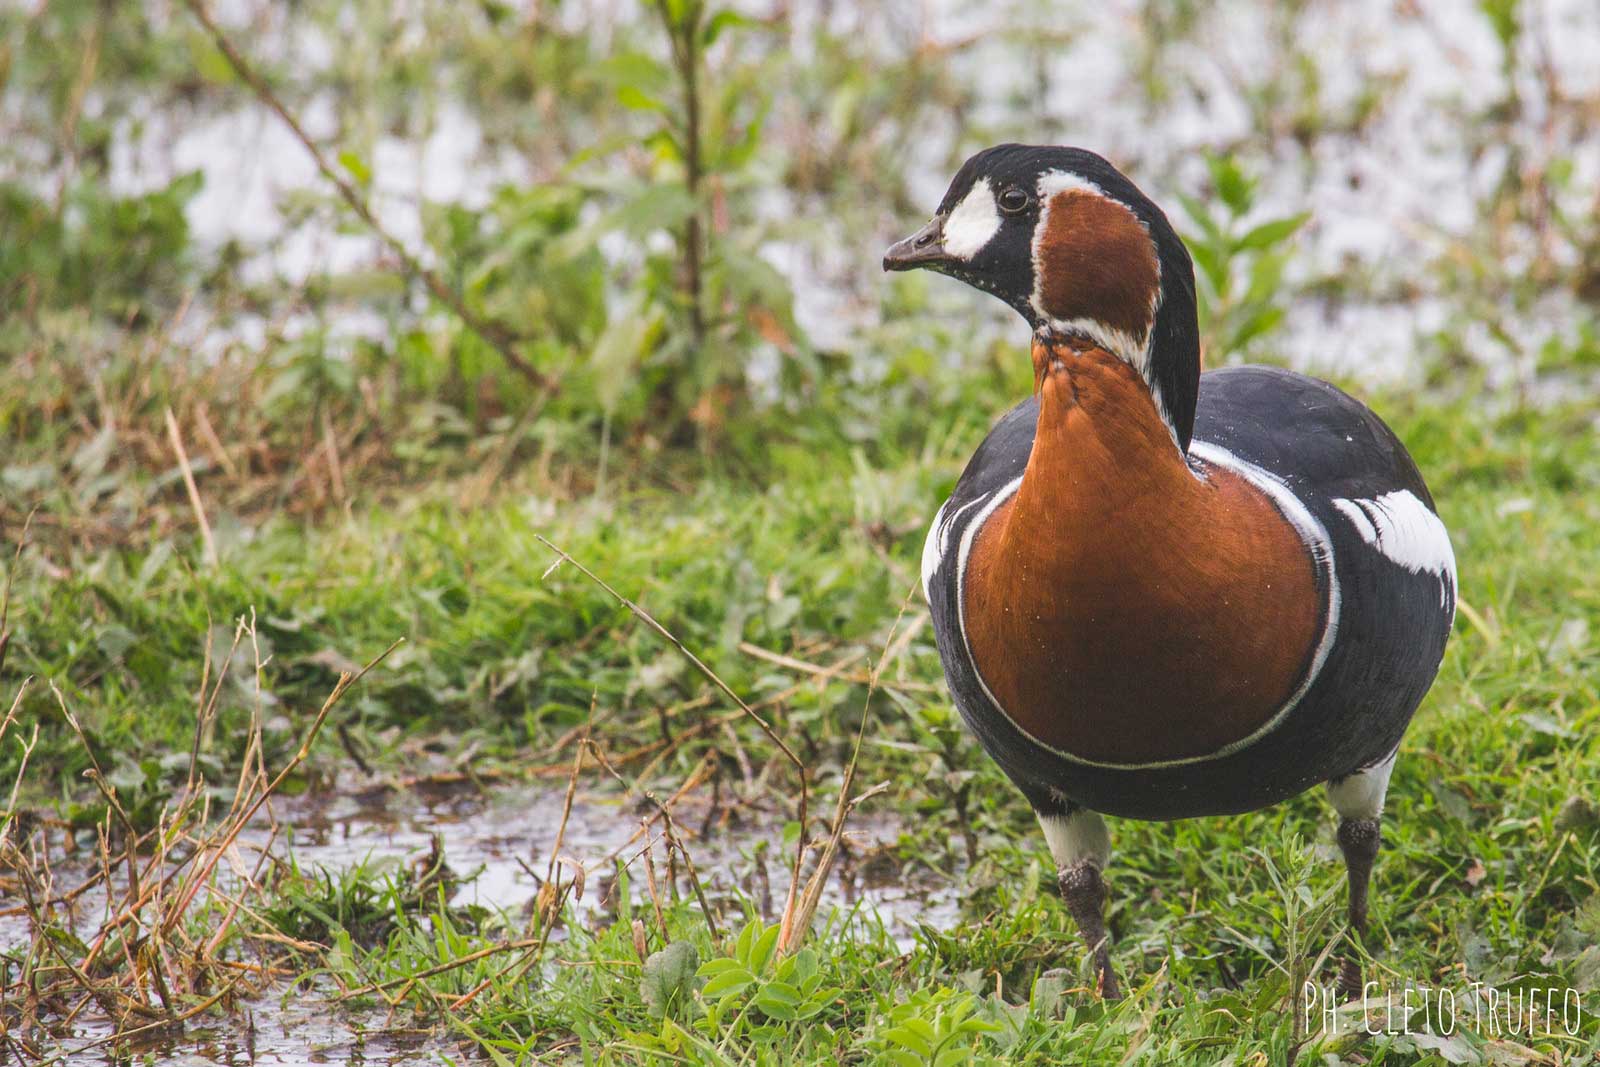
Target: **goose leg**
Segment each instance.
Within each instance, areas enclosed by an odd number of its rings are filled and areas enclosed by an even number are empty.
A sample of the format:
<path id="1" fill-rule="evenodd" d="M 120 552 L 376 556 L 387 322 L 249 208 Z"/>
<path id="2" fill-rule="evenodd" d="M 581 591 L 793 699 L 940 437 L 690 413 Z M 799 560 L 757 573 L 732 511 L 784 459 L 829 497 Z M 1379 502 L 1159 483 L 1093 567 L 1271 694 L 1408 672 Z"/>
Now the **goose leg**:
<path id="1" fill-rule="evenodd" d="M 1104 999 L 1117 999 L 1120 995 L 1117 977 L 1110 960 L 1108 935 L 1102 914 L 1107 893 L 1102 871 L 1109 857 L 1110 845 L 1107 829 L 1101 815 L 1081 808 L 1073 808 L 1061 813 L 1037 814 L 1057 869 L 1059 888 L 1067 908 L 1078 928 L 1094 961 L 1097 990 Z"/>
<path id="2" fill-rule="evenodd" d="M 1357 938 L 1365 942 L 1368 928 L 1368 892 L 1371 873 L 1381 842 L 1380 817 L 1396 754 L 1392 753 L 1384 761 L 1327 783 L 1329 797 L 1340 817 L 1337 839 L 1346 864 L 1348 883 L 1348 921 Z M 1363 987 L 1359 961 L 1351 954 L 1342 963 L 1338 984 L 1339 994 L 1348 1000 L 1360 997 Z"/>

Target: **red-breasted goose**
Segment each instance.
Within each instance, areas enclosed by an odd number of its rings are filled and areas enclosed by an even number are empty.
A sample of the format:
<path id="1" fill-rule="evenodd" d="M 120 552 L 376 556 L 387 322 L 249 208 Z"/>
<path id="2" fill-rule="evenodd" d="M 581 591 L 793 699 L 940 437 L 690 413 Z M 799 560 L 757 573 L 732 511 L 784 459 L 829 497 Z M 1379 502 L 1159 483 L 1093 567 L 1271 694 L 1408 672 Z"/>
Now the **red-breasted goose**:
<path id="1" fill-rule="evenodd" d="M 885 254 L 886 270 L 935 269 L 997 296 L 1021 313 L 1033 330 L 1034 395 L 1004 415 L 976 452 L 928 531 L 921 570 L 948 684 L 967 725 L 1034 807 L 1058 869 L 1061 893 L 1092 952 L 1101 992 L 1118 994 L 1102 913 L 1110 839 L 1102 816 L 1165 820 L 1259 810 L 1326 782 L 1349 875 L 1349 923 L 1365 934 L 1369 877 L 1380 841 L 1379 817 L 1401 737 L 1435 677 L 1455 615 L 1456 573 L 1452 545 L 1419 472 L 1396 435 L 1367 407 L 1327 383 L 1285 370 L 1250 365 L 1201 373 L 1193 271 L 1188 251 L 1162 212 L 1101 156 L 1068 147 L 1001 145 L 972 156 L 956 175 L 932 222 Z M 1359 970 L 1347 958 L 1340 985 L 1359 988 Z"/>

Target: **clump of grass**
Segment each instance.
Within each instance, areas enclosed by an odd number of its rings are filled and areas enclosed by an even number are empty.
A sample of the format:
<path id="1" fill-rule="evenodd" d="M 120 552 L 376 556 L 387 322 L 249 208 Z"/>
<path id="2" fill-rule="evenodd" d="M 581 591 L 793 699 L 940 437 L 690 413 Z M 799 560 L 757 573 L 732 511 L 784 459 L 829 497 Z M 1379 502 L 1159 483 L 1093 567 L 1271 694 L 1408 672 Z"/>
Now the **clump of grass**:
<path id="1" fill-rule="evenodd" d="M 1134 996 L 1109 1010 L 1087 995 L 1076 938 L 1056 900 L 1026 807 L 950 721 L 936 657 L 916 609 L 891 638 L 919 546 L 921 505 L 971 444 L 956 440 L 930 472 L 920 464 L 779 494 L 741 486 L 691 499 L 636 497 L 617 510 L 535 517 L 516 499 L 464 516 L 448 502 L 359 516 L 347 527 L 267 537 L 224 554 L 217 572 L 155 580 L 132 627 L 181 631 L 235 597 L 261 597 L 262 687 L 287 705 L 327 682 L 332 650 L 373 644 L 382 631 L 407 633 L 407 648 L 337 709 L 377 771 L 427 778 L 395 753 L 404 739 L 453 731 L 444 753 L 478 747 L 459 776 L 546 773 L 555 781 L 610 779 L 594 752 L 672 813 L 682 852 L 666 844 L 662 817 L 613 863 L 585 860 L 585 905 L 613 879 L 601 911 L 574 908 L 575 868 L 561 860 L 543 871 L 551 891 L 538 919 L 454 906 L 442 885 L 393 873 L 266 878 L 253 905 L 268 936 L 298 938 L 275 958 L 366 1005 L 477 1043 L 491 1059 L 806 1063 L 829 1058 L 882 1063 L 935 1051 L 1016 1063 L 1145 1058 L 1182 1064 L 1327 1055 L 1428 1063 L 1429 1050 L 1400 1035 L 1327 1039 L 1295 1029 L 1292 981 L 1341 944 L 1307 904 L 1340 893 L 1330 817 L 1316 795 L 1238 819 L 1116 826 L 1111 926 Z M 1593 650 L 1576 636 L 1597 605 L 1586 567 L 1600 523 L 1585 487 L 1600 483 L 1600 461 L 1583 412 L 1540 418 L 1393 395 L 1376 398 L 1424 465 L 1456 541 L 1462 569 L 1462 621 L 1444 670 L 1397 767 L 1374 890 L 1372 973 L 1387 981 L 1585 984 L 1593 972 L 1597 842 L 1581 802 L 1595 757 Z M 708 869 L 681 804 L 713 792 L 722 806 L 793 815 L 793 766 L 748 715 L 632 614 L 567 566 L 548 575 L 539 529 L 665 626 L 769 723 L 813 773 L 820 795 L 840 788 L 869 688 L 878 683 L 856 773 L 902 825 L 893 861 L 958 888 L 966 899 L 959 922 L 903 942 L 863 913 L 821 911 L 803 947 L 813 961 L 779 974 L 786 956 L 740 958 L 739 935 L 759 916 L 758 944 L 782 923 Z M 63 597 L 101 595 L 21 569 L 11 656 L 30 670 L 69 638 L 41 614 L 41 588 Z M 101 660 L 61 675 L 91 743 L 138 664 Z M 144 733 L 184 723 L 164 744 L 188 754 L 195 734 L 194 696 L 181 690 L 169 706 L 141 697 Z M 29 776 L 59 774 L 38 755 L 83 752 L 76 734 L 41 731 Z M 1589 1033 L 1514 1043 L 1579 1062 Z M 222 716 L 234 692 L 233 669 L 214 664 L 207 689 Z M 1537 1063 L 1497 1033 L 1475 1051 Z M 727 966 L 729 960 L 755 979 L 738 990 L 709 985 Z M 279 763 L 296 749 L 265 730 L 257 744 Z M 201 745 L 206 754 L 236 771 L 243 754 Z M 103 799 L 93 819 L 116 830 L 121 820 Z M 872 651 L 905 644 L 874 671 Z M 830 829 L 813 814 L 808 836 L 821 841 Z"/>
<path id="2" fill-rule="evenodd" d="M 268 846 L 280 830 L 271 817 L 270 800 L 305 761 L 330 714 L 351 686 L 388 652 L 357 673 L 343 672 L 309 725 L 292 757 L 274 774 L 267 773 L 258 715 L 226 810 L 213 812 L 214 798 L 227 795 L 207 782 L 197 754 L 215 695 L 208 672 L 202 679 L 186 786 L 147 828 L 135 824 L 102 768 L 93 746 L 57 688 L 50 686 L 60 713 L 83 749 L 90 768 L 86 774 L 107 805 L 85 859 L 68 857 L 79 850 L 72 827 L 17 807 L 22 778 L 38 736 L 37 724 L 28 741 L 0 826 L 0 876 L 16 904 L 7 910 L 26 917 L 31 938 L 24 948 L 1 955 L 0 1031 L 9 1053 L 23 1063 L 45 1057 L 38 1037 L 95 1009 L 110 1023 L 113 1033 L 95 1045 L 178 1035 L 186 1022 L 217 1008 L 230 1009 L 239 999 L 289 975 L 282 950 L 315 947 L 274 929 L 258 912 L 267 895 L 264 874 L 271 852 L 263 847 L 251 864 L 241 847 L 241 837 L 265 809 L 269 817 Z M 0 743 L 14 725 L 28 682 L 23 683 L 0 727 Z M 228 659 L 238 652 L 244 638 L 255 648 L 253 625 L 241 618 Z M 103 916 L 90 933 L 79 917 L 87 902 L 99 903 Z M 62 835 L 64 847 L 52 843 L 53 831 Z"/>

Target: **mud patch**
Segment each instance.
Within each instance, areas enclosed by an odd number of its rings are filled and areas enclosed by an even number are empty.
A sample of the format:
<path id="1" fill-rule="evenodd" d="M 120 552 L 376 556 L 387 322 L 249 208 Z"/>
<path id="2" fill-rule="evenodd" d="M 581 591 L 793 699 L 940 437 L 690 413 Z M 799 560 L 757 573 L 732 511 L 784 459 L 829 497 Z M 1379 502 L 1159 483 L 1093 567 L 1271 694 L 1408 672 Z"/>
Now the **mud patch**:
<path id="1" fill-rule="evenodd" d="M 639 828 L 653 809 L 615 794 L 579 792 L 562 832 L 563 792 L 546 787 L 514 786 L 489 790 L 457 789 L 400 792 L 380 790 L 365 793 L 295 798 L 278 804 L 278 818 L 291 826 L 290 852 L 301 865 L 340 870 L 361 862 L 414 860 L 427 855 L 437 834 L 444 857 L 462 881 L 451 902 L 519 913 L 528 908 L 546 874 L 560 833 L 561 854 L 584 865 L 588 887 L 574 905 L 581 918 L 609 906 L 604 893 L 618 861 L 637 871 L 646 840 L 655 841 L 658 871 L 664 878 L 669 869 L 656 826 L 645 836 Z M 714 904 L 743 896 L 755 902 L 769 920 L 777 918 L 789 887 L 792 853 L 782 840 L 787 813 L 750 807 L 713 809 L 705 800 L 685 798 L 672 808 L 683 843 Z M 906 872 L 893 856 L 901 825 L 891 817 L 857 813 L 848 823 L 843 848 L 823 899 L 821 915 L 833 906 L 875 912 L 895 935 L 908 939 L 919 923 L 947 927 L 960 912 L 952 880 L 928 871 Z"/>
<path id="2" fill-rule="evenodd" d="M 585 892 L 570 903 L 577 923 L 608 922 L 617 863 L 636 873 L 633 895 L 643 894 L 643 851 L 652 847 L 658 880 L 676 879 L 683 894 L 689 893 L 686 871 L 667 860 L 657 827 L 640 830 L 653 808 L 615 793 L 578 792 L 562 830 L 564 790 L 541 786 L 371 789 L 274 800 L 275 833 L 265 817 L 239 839 L 246 854 L 264 849 L 305 869 L 341 872 L 362 864 L 378 870 L 423 861 L 437 847 L 459 881 L 450 899 L 454 906 L 475 905 L 505 913 L 514 927 L 528 913 L 560 838 L 560 855 L 585 869 Z M 192 1019 L 181 1034 L 112 1048 L 109 1024 L 89 1013 L 49 1033 L 30 1036 L 70 1063 L 121 1064 L 147 1056 L 172 1065 L 440 1064 L 462 1060 L 463 1051 L 437 1032 L 397 1027 L 381 1013 L 333 1007 L 334 988 L 323 984 L 291 991 L 282 985 L 242 1001 L 236 1013 Z M 714 807 L 705 800 L 687 796 L 672 808 L 676 827 L 714 910 L 735 914 L 750 900 L 771 921 L 781 913 L 790 882 L 791 851 L 782 843 L 787 812 L 758 803 Z M 907 871 L 897 854 L 900 824 L 889 815 L 855 814 L 819 909 L 819 925 L 834 908 L 863 922 L 877 921 L 908 946 L 919 923 L 948 928 L 960 916 L 956 877 L 922 869 Z M 0 953 L 24 949 L 33 937 L 27 916 L 0 907 Z M 89 891 L 76 902 L 70 920 L 85 937 L 105 918 L 105 894 Z M 75 885 L 90 874 L 87 857 L 61 860 L 54 868 L 61 885 Z"/>

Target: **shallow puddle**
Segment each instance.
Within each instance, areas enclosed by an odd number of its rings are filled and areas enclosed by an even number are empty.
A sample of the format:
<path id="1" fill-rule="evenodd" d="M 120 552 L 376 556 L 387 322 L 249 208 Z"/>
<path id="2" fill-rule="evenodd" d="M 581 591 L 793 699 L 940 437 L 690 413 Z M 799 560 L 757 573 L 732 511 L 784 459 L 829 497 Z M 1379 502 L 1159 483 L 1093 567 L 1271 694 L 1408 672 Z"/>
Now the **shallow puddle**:
<path id="1" fill-rule="evenodd" d="M 125 1044 L 116 1051 L 104 1042 L 112 1035 L 109 1027 L 92 1021 L 76 1025 L 51 1054 L 61 1058 L 44 1063 L 117 1067 L 151 1064 L 173 1067 L 307 1067 L 314 1065 L 348 1065 L 352 1067 L 401 1067 L 407 1065 L 459 1064 L 471 1058 L 429 1032 L 383 1028 L 381 1016 L 332 1011 L 324 999 L 314 996 L 271 993 L 245 1001 L 236 1017 L 192 1021 L 180 1038 Z"/>
<path id="2" fill-rule="evenodd" d="M 645 875 L 638 858 L 647 840 L 639 828 L 654 808 L 614 794 L 578 793 L 562 829 L 563 791 L 537 786 L 510 786 L 490 790 L 458 789 L 397 793 L 386 789 L 359 794 L 297 798 L 277 804 L 278 818 L 292 828 L 291 851 L 299 863 L 339 870 L 364 861 L 418 859 L 427 855 L 437 834 L 446 861 L 463 883 L 451 901 L 456 905 L 475 904 L 517 915 L 528 907 L 548 871 L 559 833 L 561 855 L 583 863 L 587 883 L 583 897 L 572 902 L 581 917 L 607 905 L 598 886 L 609 881 L 619 860 L 629 864 L 638 894 Z M 756 901 L 769 920 L 777 917 L 788 889 L 791 852 L 782 844 L 782 827 L 791 812 L 711 809 L 704 800 L 688 796 L 673 807 L 674 826 L 713 900 L 739 892 Z M 919 922 L 942 926 L 955 920 L 957 909 L 953 891 L 930 876 L 907 883 L 885 856 L 901 832 L 895 820 L 858 814 L 848 823 L 842 858 L 829 881 L 821 907 L 860 905 L 875 911 L 897 935 L 908 935 Z M 657 822 L 649 831 L 659 876 L 665 878 L 667 867 Z"/>
<path id="3" fill-rule="evenodd" d="M 503 910 L 519 925 L 548 869 L 560 833 L 560 853 L 586 868 L 584 896 L 571 902 L 579 922 L 605 921 L 606 898 L 618 860 L 631 867 L 634 897 L 644 894 L 641 823 L 653 808 L 615 794 L 577 793 L 563 830 L 564 789 L 517 785 L 481 790 L 471 787 L 308 795 L 273 802 L 277 839 L 265 819 L 240 842 L 294 860 L 303 869 L 346 870 L 358 864 L 388 866 L 424 861 L 438 839 L 445 861 L 461 881 L 450 903 Z M 105 1024 L 84 1019 L 56 1038 L 65 1063 L 108 1064 L 155 1062 L 178 1065 L 386 1065 L 461 1062 L 463 1052 L 442 1035 L 385 1027 L 383 1015 L 330 1008 L 327 989 L 284 995 L 281 988 L 250 999 L 235 1018 L 191 1022 L 182 1036 L 112 1053 Z M 788 812 L 711 807 L 705 800 L 687 796 L 672 808 L 677 830 L 715 909 L 742 894 L 773 920 L 782 909 L 789 882 L 782 831 Z M 819 922 L 833 906 L 877 914 L 895 936 L 909 942 L 918 923 L 948 927 L 959 915 L 953 880 L 925 872 L 906 879 L 891 855 L 900 827 L 892 818 L 856 813 L 819 909 Z M 0 916 L 0 951 L 26 944 L 31 935 L 25 916 Z M 103 915 L 104 899 L 86 893 L 77 910 L 83 932 L 90 933 Z M 651 829 L 657 878 L 669 877 L 658 824 Z M 70 863 L 56 867 L 62 884 L 74 884 Z M 689 892 L 680 870 L 680 889 Z"/>

